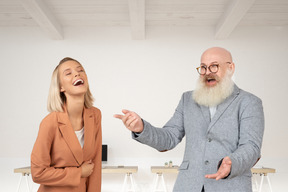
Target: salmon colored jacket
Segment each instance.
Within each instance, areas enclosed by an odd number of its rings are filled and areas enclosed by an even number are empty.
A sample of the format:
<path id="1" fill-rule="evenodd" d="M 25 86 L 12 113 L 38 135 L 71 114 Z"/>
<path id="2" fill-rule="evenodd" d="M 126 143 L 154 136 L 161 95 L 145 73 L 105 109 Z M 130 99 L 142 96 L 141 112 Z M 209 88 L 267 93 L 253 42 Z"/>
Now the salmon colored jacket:
<path id="1" fill-rule="evenodd" d="M 84 122 L 84 145 L 82 149 L 80 144 L 70 122 L 66 108 L 63 112 L 53 112 L 46 116 L 41 122 L 37 138 L 32 151 L 31 158 L 31 170 L 33 181 L 40 184 L 38 192 L 101 192 L 101 177 L 102 163 L 101 163 L 102 147 L 101 113 L 99 109 L 93 107 L 89 108 L 84 108 L 83 116 Z M 83 162 L 93 160 L 94 166 L 93 172 L 88 178 L 81 178 L 81 166 Z"/>

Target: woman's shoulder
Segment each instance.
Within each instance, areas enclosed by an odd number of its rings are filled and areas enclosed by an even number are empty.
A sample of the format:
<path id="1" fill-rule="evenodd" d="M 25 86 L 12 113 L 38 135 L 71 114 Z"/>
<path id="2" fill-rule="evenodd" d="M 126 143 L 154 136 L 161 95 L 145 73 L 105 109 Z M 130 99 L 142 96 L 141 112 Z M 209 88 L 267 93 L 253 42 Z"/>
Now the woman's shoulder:
<path id="1" fill-rule="evenodd" d="M 54 135 L 56 129 L 58 125 L 57 120 L 57 112 L 52 112 L 50 113 L 44 117 L 40 124 L 39 130 L 39 134 L 40 133 L 43 135 L 51 136 Z"/>
<path id="2" fill-rule="evenodd" d="M 101 115 L 101 110 L 98 108 L 93 106 L 88 109 L 91 110 L 94 114 L 99 115 Z"/>
<path id="3" fill-rule="evenodd" d="M 47 122 L 48 121 L 49 122 L 57 119 L 57 112 L 51 112 L 45 116 L 42 121 L 43 122 Z"/>
<path id="4" fill-rule="evenodd" d="M 40 124 L 40 126 L 50 127 L 53 126 L 54 128 L 54 125 L 57 125 L 57 113 L 59 112 L 52 112 L 50 113 L 43 118 Z"/>

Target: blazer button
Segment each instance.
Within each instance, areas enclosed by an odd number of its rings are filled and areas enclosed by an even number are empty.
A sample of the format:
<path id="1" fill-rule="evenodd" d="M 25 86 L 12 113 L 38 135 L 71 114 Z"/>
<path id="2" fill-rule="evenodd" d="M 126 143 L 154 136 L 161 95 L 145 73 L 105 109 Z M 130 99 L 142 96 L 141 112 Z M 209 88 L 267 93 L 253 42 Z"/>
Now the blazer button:
<path id="1" fill-rule="evenodd" d="M 210 138 L 208 138 L 208 142 L 211 142 L 213 140 Z"/>
<path id="2" fill-rule="evenodd" d="M 207 159 L 205 162 L 205 165 L 208 165 L 209 163 L 209 161 Z"/>

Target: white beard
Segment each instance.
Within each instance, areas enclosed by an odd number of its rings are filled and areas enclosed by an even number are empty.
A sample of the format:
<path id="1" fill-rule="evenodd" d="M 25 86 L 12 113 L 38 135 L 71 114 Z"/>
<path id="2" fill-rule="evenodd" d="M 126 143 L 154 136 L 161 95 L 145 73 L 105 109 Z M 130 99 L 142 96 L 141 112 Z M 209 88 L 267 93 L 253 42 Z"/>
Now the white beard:
<path id="1" fill-rule="evenodd" d="M 231 74 L 228 70 L 225 76 L 216 86 L 212 87 L 207 87 L 204 82 L 203 78 L 199 77 L 198 82 L 197 80 L 196 88 L 194 91 L 192 96 L 196 103 L 209 107 L 214 107 L 218 105 L 223 102 L 226 98 L 232 94 L 234 87 L 234 83 L 232 79 L 231 78 Z"/>

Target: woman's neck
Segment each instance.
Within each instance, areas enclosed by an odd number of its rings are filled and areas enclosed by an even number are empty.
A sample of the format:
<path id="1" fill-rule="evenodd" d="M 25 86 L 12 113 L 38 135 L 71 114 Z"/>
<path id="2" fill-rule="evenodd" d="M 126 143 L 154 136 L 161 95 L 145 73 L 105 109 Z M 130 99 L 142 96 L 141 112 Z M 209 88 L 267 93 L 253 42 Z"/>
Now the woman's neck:
<path id="1" fill-rule="evenodd" d="M 69 117 L 74 130 L 78 130 L 82 128 L 84 125 L 83 117 L 84 103 L 84 98 L 73 98 L 69 97 L 71 98 L 67 98 L 66 102 L 66 106 Z"/>

